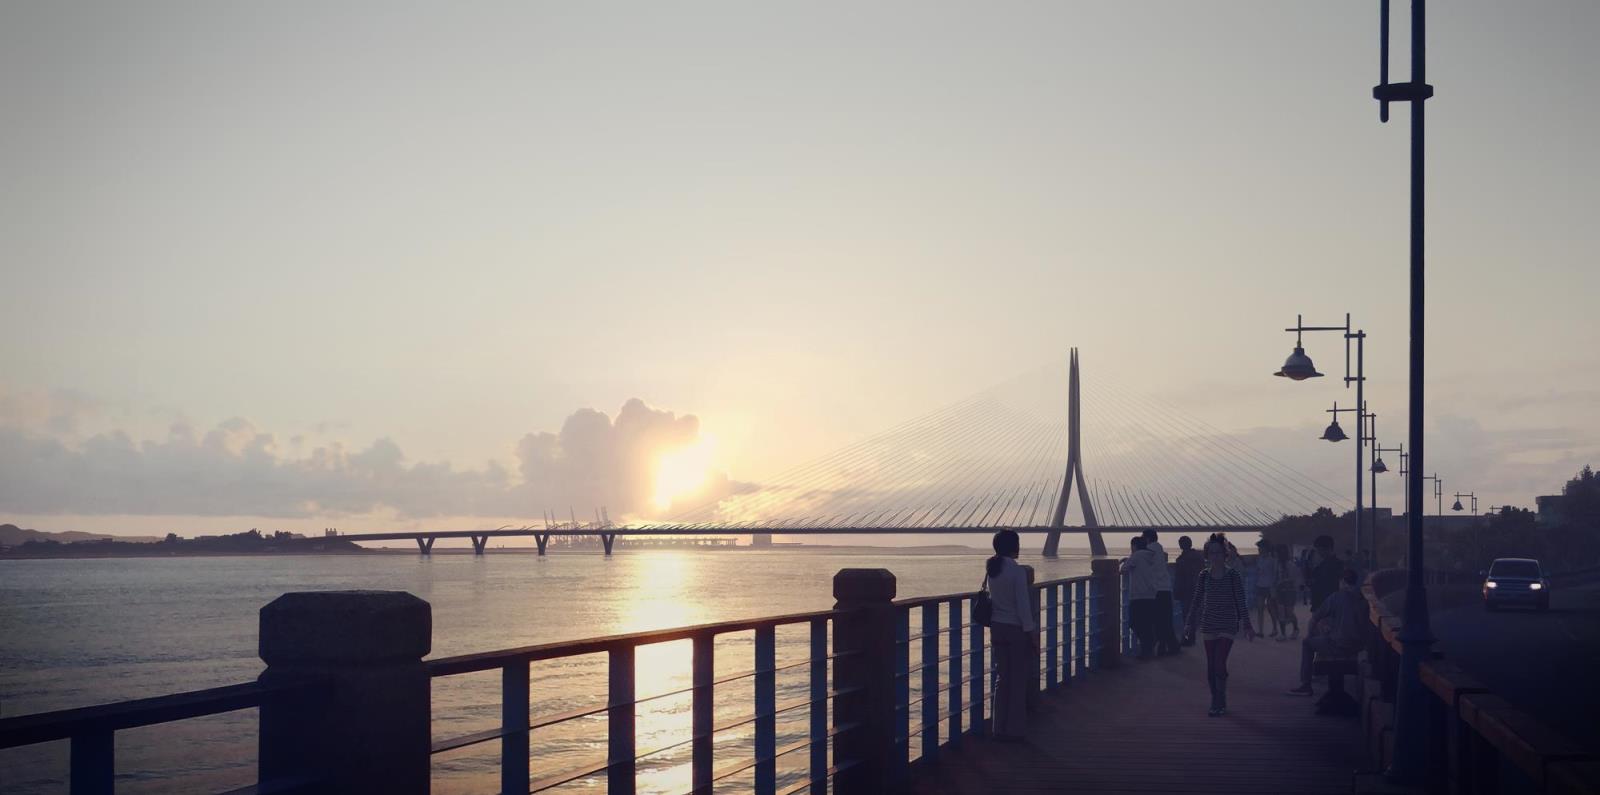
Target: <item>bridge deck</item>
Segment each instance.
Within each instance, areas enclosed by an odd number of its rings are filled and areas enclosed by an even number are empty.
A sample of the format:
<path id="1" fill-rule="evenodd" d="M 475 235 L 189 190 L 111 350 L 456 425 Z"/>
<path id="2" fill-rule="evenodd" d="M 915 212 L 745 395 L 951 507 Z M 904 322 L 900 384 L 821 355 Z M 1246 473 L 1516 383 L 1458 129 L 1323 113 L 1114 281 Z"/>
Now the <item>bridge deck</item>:
<path id="1" fill-rule="evenodd" d="M 960 752 L 946 752 L 937 766 L 920 772 L 914 791 L 922 795 L 1049 792 L 1107 793 L 1350 793 L 1353 772 L 1362 766 L 1357 720 L 1313 715 L 1312 700 L 1283 694 L 1297 679 L 1299 642 L 1258 641 L 1236 644 L 1230 661 L 1229 716 L 1209 718 L 1203 649 L 1197 645 L 1180 656 L 1147 662 L 1125 659 L 1121 669 L 1091 675 L 1089 679 L 1043 699 L 1045 713 L 1033 719 L 1027 744 L 1006 745 L 984 740 L 970 741 Z"/>

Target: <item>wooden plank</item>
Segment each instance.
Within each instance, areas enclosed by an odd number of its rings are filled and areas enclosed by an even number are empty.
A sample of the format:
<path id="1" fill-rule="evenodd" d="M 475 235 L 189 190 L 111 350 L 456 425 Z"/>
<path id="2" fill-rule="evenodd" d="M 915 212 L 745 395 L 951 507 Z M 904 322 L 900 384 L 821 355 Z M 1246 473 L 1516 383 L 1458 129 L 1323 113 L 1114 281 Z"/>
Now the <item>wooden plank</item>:
<path id="1" fill-rule="evenodd" d="M 1136 665 L 1128 662 L 1116 670 L 1087 672 L 1082 682 L 1042 697 L 1046 710 L 1032 717 L 1026 744 L 1001 744 L 970 735 L 959 749 L 945 748 L 938 764 L 919 766 L 913 790 L 924 795 L 1002 792 L 1209 793 L 1348 793 L 1353 772 L 1362 766 L 1359 728 L 1356 721 L 1315 715 L 1312 701 L 1283 695 L 1283 687 L 1297 675 L 1299 645 L 1287 643 L 1236 643 L 1230 663 L 1229 716 L 1209 718 L 1203 656 L 1197 650 Z M 1226 760 L 1213 767 L 1196 760 Z"/>

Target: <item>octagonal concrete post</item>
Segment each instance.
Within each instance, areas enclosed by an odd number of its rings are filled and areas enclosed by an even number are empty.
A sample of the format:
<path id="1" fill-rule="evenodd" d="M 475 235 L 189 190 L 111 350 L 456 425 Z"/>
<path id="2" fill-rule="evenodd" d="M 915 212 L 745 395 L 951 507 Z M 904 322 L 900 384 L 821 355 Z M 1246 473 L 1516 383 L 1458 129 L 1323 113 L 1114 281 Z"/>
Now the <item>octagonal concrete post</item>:
<path id="1" fill-rule="evenodd" d="M 428 793 L 430 782 L 430 680 L 421 660 L 431 649 L 431 606 L 405 591 L 331 591 L 286 593 L 260 610 L 259 654 L 267 667 L 258 680 L 264 684 L 309 684 L 315 688 L 269 699 L 260 707 L 259 774 L 262 783 L 301 777 L 316 778 L 323 792 Z"/>
<path id="2" fill-rule="evenodd" d="M 835 609 L 850 611 L 834 620 L 833 649 L 838 658 L 834 662 L 834 691 L 850 691 L 834 700 L 834 727 L 852 727 L 835 737 L 835 757 L 838 764 L 853 764 L 836 778 L 835 791 L 841 795 L 893 792 L 902 788 L 907 751 L 895 747 L 895 675 L 894 671 L 896 610 L 892 603 L 896 593 L 896 577 L 887 569 L 842 569 L 834 577 Z"/>

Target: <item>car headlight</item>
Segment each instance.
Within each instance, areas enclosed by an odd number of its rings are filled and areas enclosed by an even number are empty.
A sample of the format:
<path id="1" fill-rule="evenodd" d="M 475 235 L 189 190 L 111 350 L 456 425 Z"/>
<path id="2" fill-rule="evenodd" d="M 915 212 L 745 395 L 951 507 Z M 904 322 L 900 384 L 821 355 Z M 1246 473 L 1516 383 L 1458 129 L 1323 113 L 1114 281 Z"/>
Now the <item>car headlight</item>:
<path id="1" fill-rule="evenodd" d="M 1530 590 L 1542 590 L 1543 586 L 1542 583 L 1535 582 L 1530 584 Z"/>
<path id="2" fill-rule="evenodd" d="M 1498 583 L 1493 581 L 1485 581 L 1485 587 L 1490 589 L 1494 589 L 1498 587 Z"/>

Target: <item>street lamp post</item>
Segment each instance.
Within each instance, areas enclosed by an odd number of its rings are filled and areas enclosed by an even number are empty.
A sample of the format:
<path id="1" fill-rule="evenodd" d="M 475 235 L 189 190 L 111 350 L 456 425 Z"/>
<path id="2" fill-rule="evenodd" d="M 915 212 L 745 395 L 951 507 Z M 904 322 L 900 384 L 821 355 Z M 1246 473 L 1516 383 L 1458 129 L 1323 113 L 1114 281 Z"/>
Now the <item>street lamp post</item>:
<path id="1" fill-rule="evenodd" d="M 1348 312 L 1343 326 L 1305 326 L 1302 315 L 1297 315 L 1296 327 L 1284 329 L 1297 335 L 1294 349 L 1281 368 L 1274 375 L 1300 381 L 1323 376 L 1315 368 L 1312 361 L 1303 349 L 1303 332 L 1341 332 L 1345 340 L 1345 387 L 1355 384 L 1357 408 L 1346 411 L 1364 411 L 1364 340 L 1366 335 L 1364 330 L 1353 330 Z M 1364 470 L 1362 421 L 1358 413 L 1355 462 L 1355 552 L 1359 560 L 1363 555 L 1362 535 L 1363 477 Z M 1337 412 L 1329 431 L 1339 430 L 1336 439 L 1325 434 L 1322 438 L 1336 442 L 1348 438 L 1337 425 Z M 1355 340 L 1355 367 L 1353 377 L 1351 366 L 1351 340 Z"/>
<path id="2" fill-rule="evenodd" d="M 1436 500 L 1436 516 L 1442 517 L 1442 480 L 1435 474 L 1422 477 L 1419 481 L 1433 481 L 1434 485 L 1433 489 Z"/>
<path id="3" fill-rule="evenodd" d="M 1375 568 L 1377 557 L 1378 545 L 1377 530 L 1377 475 L 1390 471 L 1380 455 L 1386 452 L 1391 452 L 1400 454 L 1401 467 L 1400 474 L 1403 480 L 1405 473 L 1406 458 L 1402 444 L 1394 447 L 1383 447 L 1376 439 L 1375 425 L 1376 415 L 1372 415 L 1373 443 L 1372 449 L 1373 461 L 1370 468 L 1372 476 L 1371 503 L 1373 507 L 1373 532 L 1372 543 Z"/>
<path id="4" fill-rule="evenodd" d="M 1380 0 L 1380 82 L 1372 91 L 1380 106 L 1380 121 L 1387 122 L 1390 101 L 1411 103 L 1410 178 L 1410 205 L 1408 439 L 1411 467 L 1407 483 L 1408 505 L 1421 504 L 1422 484 L 1419 474 L 1425 465 L 1424 448 L 1425 275 L 1424 258 L 1424 181 L 1425 101 L 1433 95 L 1433 87 L 1426 83 L 1426 0 L 1412 0 L 1411 41 L 1411 79 L 1405 83 L 1388 82 L 1390 0 Z M 1423 529 L 1420 514 L 1408 510 L 1408 573 L 1402 630 L 1399 636 L 1402 646 L 1396 697 L 1394 760 L 1386 775 L 1398 784 L 1419 782 L 1429 764 L 1427 726 L 1428 697 L 1419 678 L 1420 665 L 1430 653 L 1432 641 L 1425 583 Z"/>
<path id="5" fill-rule="evenodd" d="M 1474 493 L 1458 493 L 1454 495 L 1455 501 L 1451 509 L 1458 512 L 1464 509 L 1461 500 L 1464 497 L 1470 498 L 1471 515 L 1478 516 L 1478 510 L 1477 499 Z"/>

